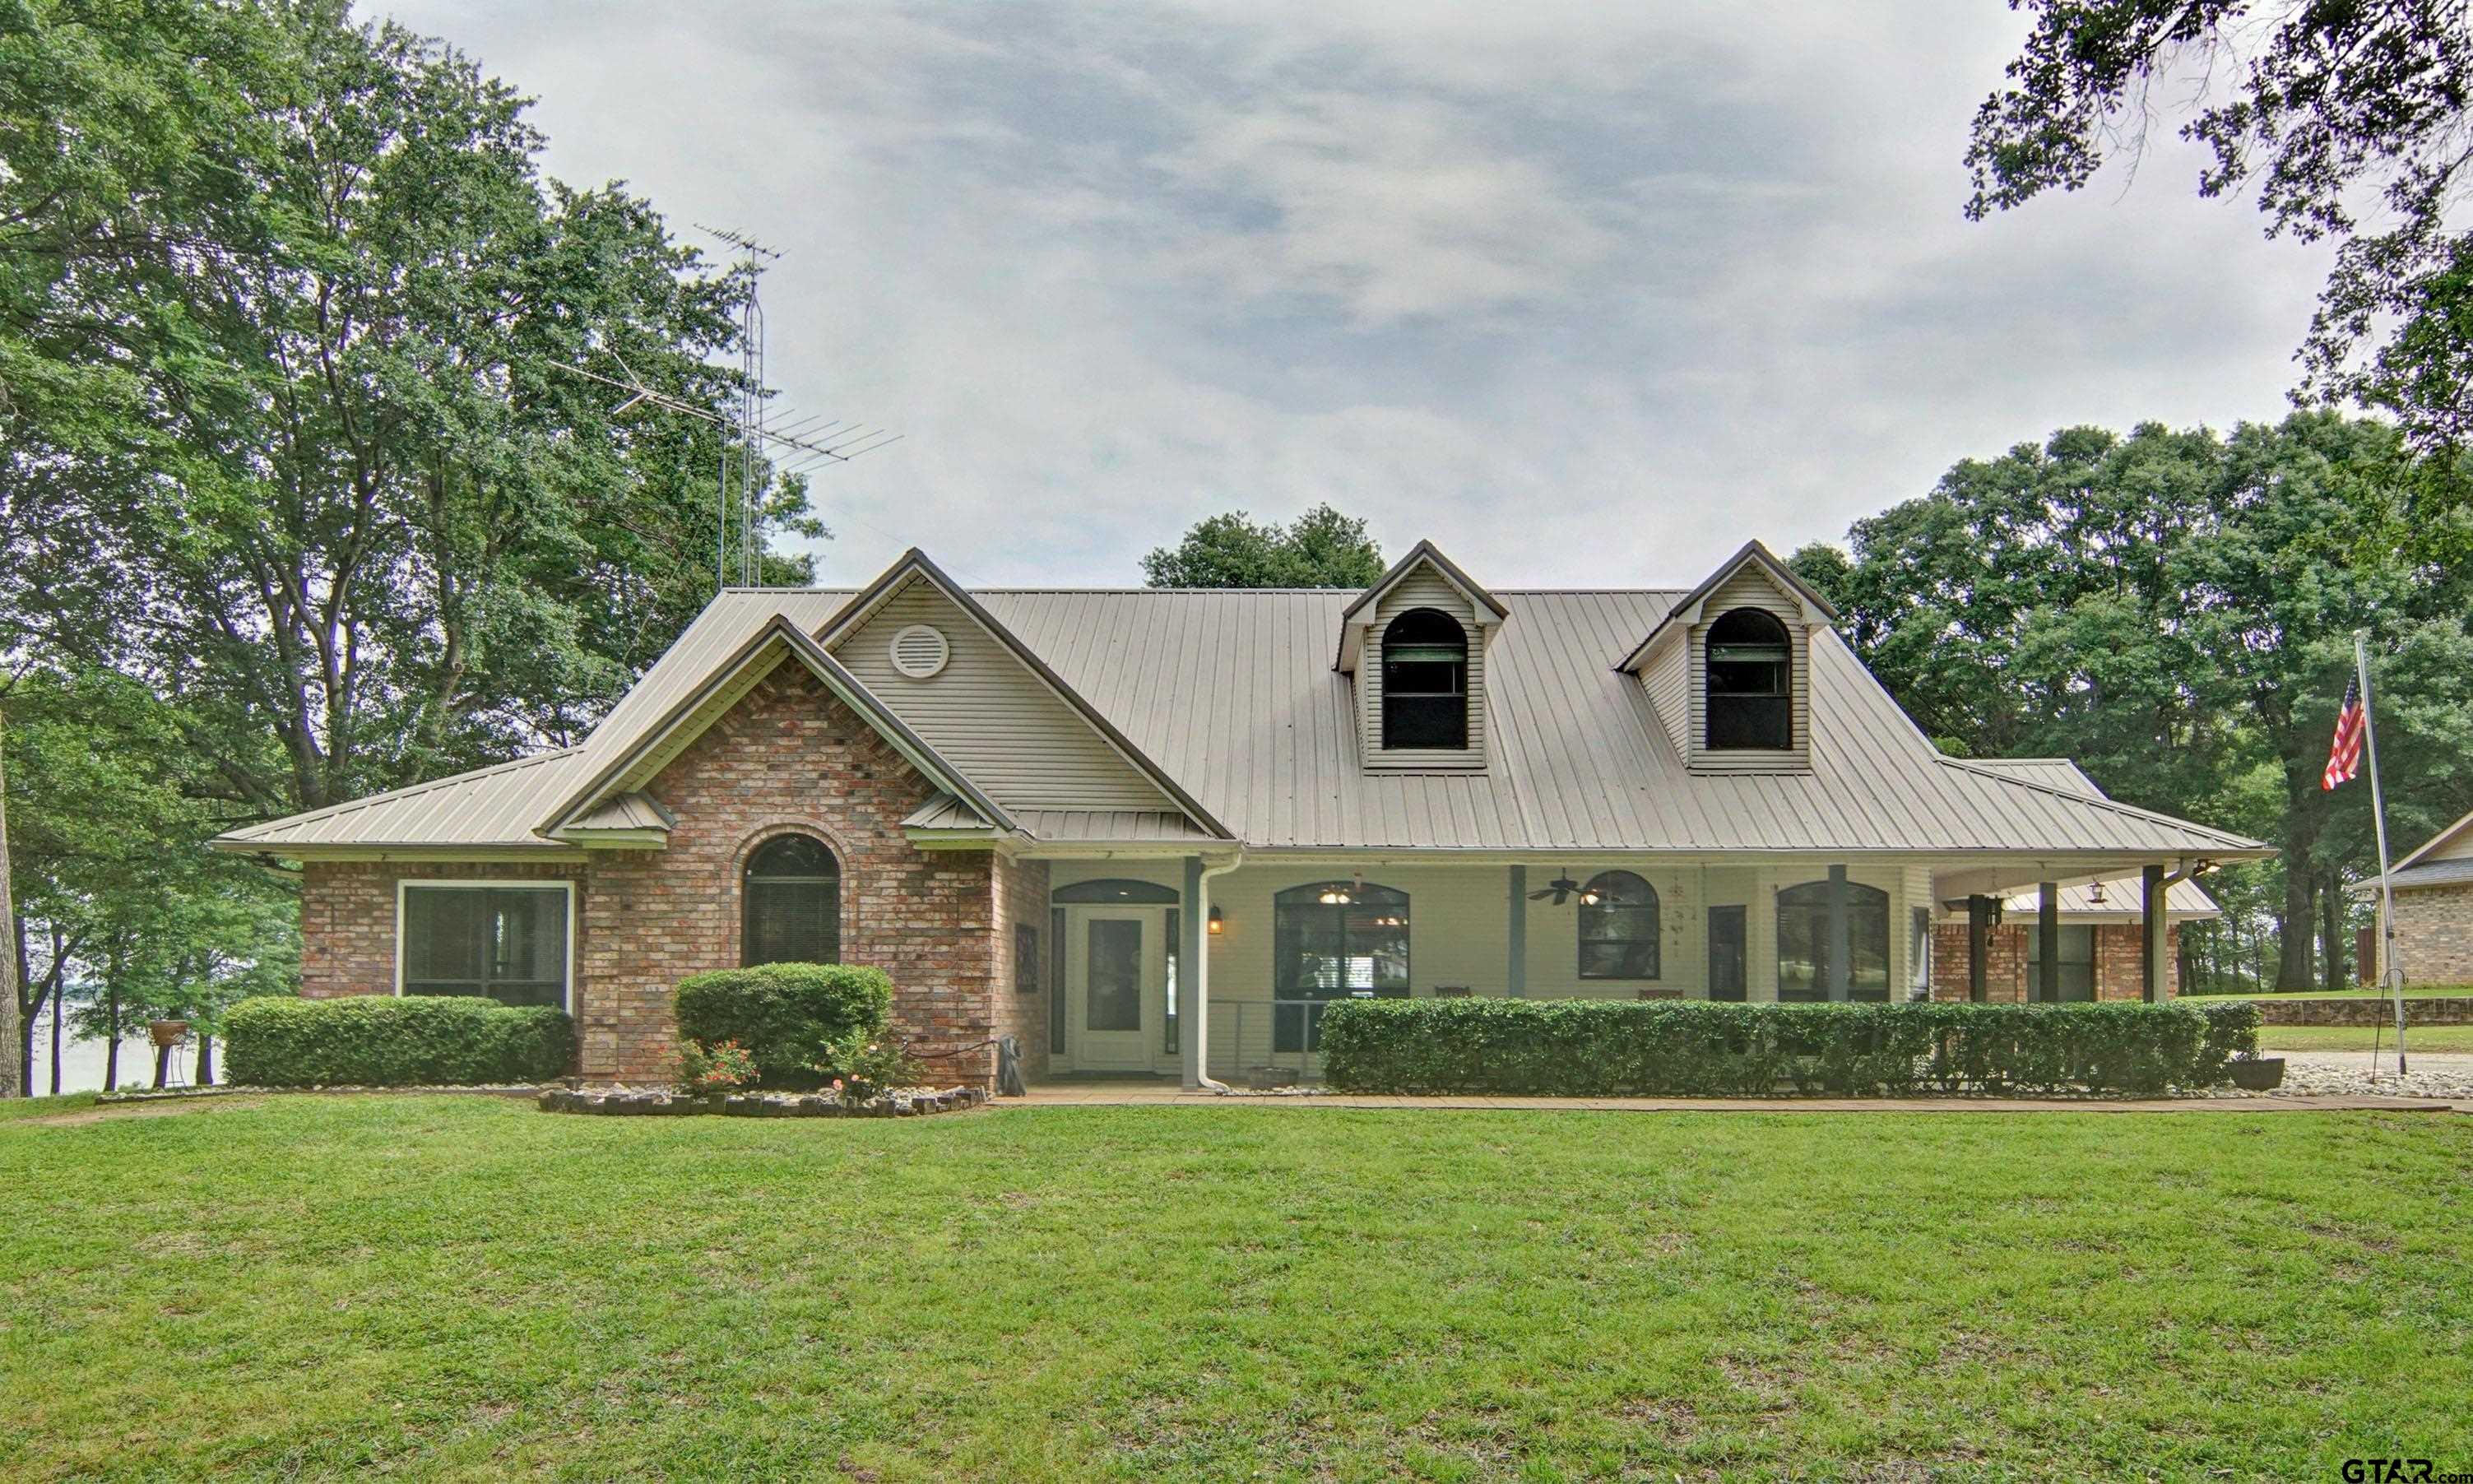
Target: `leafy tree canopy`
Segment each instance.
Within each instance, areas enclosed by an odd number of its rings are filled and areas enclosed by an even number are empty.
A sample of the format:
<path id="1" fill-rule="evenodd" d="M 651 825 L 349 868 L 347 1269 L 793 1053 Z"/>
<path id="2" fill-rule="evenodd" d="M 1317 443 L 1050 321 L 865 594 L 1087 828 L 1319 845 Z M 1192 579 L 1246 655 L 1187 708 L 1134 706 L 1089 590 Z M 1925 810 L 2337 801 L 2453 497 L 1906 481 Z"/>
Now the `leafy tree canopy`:
<path id="1" fill-rule="evenodd" d="M 2278 891 L 2289 984 L 2309 983 L 2312 912 L 2322 885 L 2375 865 L 2365 791 L 2318 788 L 2358 629 L 2369 633 L 2391 830 L 2410 841 L 2473 806 L 2473 700 L 2461 681 L 2473 668 L 2473 590 L 2463 568 L 2417 560 L 2411 514 L 2415 468 L 2389 425 L 2315 411 L 2221 435 L 2146 424 L 2125 435 L 2081 427 L 1950 469 L 1932 493 L 1855 524 L 1850 554 L 1824 545 L 1796 553 L 1792 565 L 1838 607 L 1851 643 L 1932 737 L 1958 755 L 2070 755 L 2116 798 L 2269 839 L 2285 856 L 2263 874 Z"/>
<path id="2" fill-rule="evenodd" d="M 1157 548 L 1141 559 L 1146 585 L 1155 587 L 1253 588 L 1273 587 L 1369 587 L 1386 569 L 1379 546 L 1368 533 L 1366 520 L 1345 516 L 1329 504 L 1319 504 L 1287 525 L 1253 522 L 1244 511 L 1211 516 L 1192 525 L 1177 546 Z"/>
<path id="3" fill-rule="evenodd" d="M 2139 156 L 2151 123 L 2178 118 L 2180 134 L 2209 152 L 2197 190 L 2208 198 L 2254 187 L 2270 234 L 2339 241 L 2338 258 L 2301 352 L 2307 396 L 2391 410 L 2417 446 L 2460 445 L 2473 427 L 2473 235 L 2449 214 L 2466 180 L 2465 105 L 2473 93 L 2473 20 L 2463 6 L 2428 0 L 2378 5 L 2335 0 L 2011 0 L 2035 22 L 2003 86 L 1979 108 L 1966 159 L 1975 180 L 1970 217 L 2016 206 L 2048 190 L 2082 188 L 2107 158 Z"/>

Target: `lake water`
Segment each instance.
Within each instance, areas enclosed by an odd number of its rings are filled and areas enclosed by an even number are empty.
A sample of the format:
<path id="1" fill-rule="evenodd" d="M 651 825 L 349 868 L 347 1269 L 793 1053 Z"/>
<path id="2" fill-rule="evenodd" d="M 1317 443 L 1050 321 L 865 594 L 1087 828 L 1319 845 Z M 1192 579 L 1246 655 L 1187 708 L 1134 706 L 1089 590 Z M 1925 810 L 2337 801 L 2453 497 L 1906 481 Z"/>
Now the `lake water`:
<path id="1" fill-rule="evenodd" d="M 62 1093 L 102 1089 L 105 1078 L 107 1046 L 103 1041 L 71 1039 L 62 1046 L 60 1089 Z M 138 1035 L 123 1040 L 119 1059 L 119 1079 L 122 1089 L 150 1086 L 153 1074 L 153 1049 L 141 1027 Z M 39 1096 L 53 1092 L 50 1066 L 51 1025 L 47 1016 L 36 1025 L 29 1091 Z M 195 1045 L 176 1054 L 176 1068 L 195 1081 Z"/>

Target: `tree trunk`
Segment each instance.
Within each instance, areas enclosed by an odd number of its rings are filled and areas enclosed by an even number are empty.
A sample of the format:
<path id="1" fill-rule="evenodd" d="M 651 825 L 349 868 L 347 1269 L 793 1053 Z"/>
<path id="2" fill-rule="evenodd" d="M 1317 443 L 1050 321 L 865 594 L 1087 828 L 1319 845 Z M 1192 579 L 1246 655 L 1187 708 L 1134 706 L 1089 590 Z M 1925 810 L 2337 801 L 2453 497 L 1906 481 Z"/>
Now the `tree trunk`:
<path id="1" fill-rule="evenodd" d="M 121 1036 L 120 1003 L 116 972 L 107 988 L 107 1026 L 108 1032 L 107 1058 L 103 1091 L 116 1091 Z"/>
<path id="2" fill-rule="evenodd" d="M 49 1058 L 50 1084 L 49 1090 L 51 1095 L 58 1096 L 62 1092 L 62 1029 L 61 997 L 54 996 L 51 1003 L 51 1033 Z"/>
<path id="3" fill-rule="evenodd" d="M 5 756 L 0 756 L 0 923 L 10 927 L 12 943 L 0 945 L 0 1045 L 18 1045 L 21 1053 L 17 1058 L 0 1057 L 0 1097 L 26 1096 L 31 1080 L 31 1034 L 22 1022 L 21 991 L 22 944 L 16 941 L 21 930 L 13 908 L 6 814 Z M 5 718 L 0 718 L 0 754 L 5 754 Z"/>
<path id="4" fill-rule="evenodd" d="M 2311 842 L 2287 842 L 2288 861 L 2283 907 L 2278 917 L 2278 959 L 2275 987 L 2279 991 L 2309 991 L 2316 982 L 2313 947 L 2317 919 L 2317 874 L 2302 864 Z"/>
<path id="5" fill-rule="evenodd" d="M 152 1088 L 157 1090 L 163 1089 L 167 1084 L 169 1059 L 173 1048 L 167 1044 L 157 1044 L 155 1048 L 155 1056 Z"/>
<path id="6" fill-rule="evenodd" d="M 204 1087 L 213 1085 L 213 1039 L 211 1034 L 201 1032 L 198 1037 L 197 1062 L 193 1081 L 194 1085 Z"/>

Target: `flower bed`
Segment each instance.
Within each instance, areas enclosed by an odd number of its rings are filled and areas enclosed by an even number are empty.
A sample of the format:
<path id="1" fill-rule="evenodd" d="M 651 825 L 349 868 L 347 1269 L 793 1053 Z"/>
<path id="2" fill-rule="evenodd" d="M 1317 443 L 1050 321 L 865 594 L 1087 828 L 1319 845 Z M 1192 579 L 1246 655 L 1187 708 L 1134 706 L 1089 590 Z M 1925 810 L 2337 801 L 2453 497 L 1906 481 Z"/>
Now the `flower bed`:
<path id="1" fill-rule="evenodd" d="M 859 1117 L 912 1116 L 967 1110 L 987 1102 L 987 1093 L 975 1088 L 899 1088 L 856 1104 L 829 1094 L 762 1091 L 701 1094 L 632 1089 L 547 1089 L 540 1092 L 537 1105 L 544 1112 L 614 1116 L 665 1116 L 718 1115 L 762 1117 Z"/>

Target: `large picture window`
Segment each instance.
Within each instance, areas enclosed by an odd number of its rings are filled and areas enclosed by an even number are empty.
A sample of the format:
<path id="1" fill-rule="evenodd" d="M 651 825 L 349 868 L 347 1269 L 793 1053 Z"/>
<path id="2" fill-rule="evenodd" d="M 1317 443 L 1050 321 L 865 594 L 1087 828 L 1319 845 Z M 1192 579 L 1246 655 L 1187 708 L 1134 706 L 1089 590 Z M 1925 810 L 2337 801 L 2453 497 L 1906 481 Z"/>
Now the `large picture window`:
<path id="1" fill-rule="evenodd" d="M 416 995 L 474 995 L 510 1005 L 568 1007 L 569 890 L 566 886 L 403 884 L 400 898 L 401 993 Z"/>
<path id="2" fill-rule="evenodd" d="M 1644 878 L 1627 871 L 1608 871 L 1590 878 L 1578 898 L 1578 974 L 1581 979 L 1653 980 L 1660 977 L 1660 904 L 1658 895 Z"/>
<path id="3" fill-rule="evenodd" d="M 837 860 L 828 847 L 810 835 L 785 834 L 765 842 L 748 859 L 743 886 L 742 964 L 749 967 L 774 963 L 834 963 L 839 961 L 840 874 Z"/>
<path id="4" fill-rule="evenodd" d="M 1824 1001 L 1831 998 L 1831 892 L 1844 892 L 1850 960 L 1847 999 L 1884 1001 L 1888 998 L 1889 928 L 1887 893 L 1860 883 L 1821 880 L 1788 888 L 1778 893 L 1776 910 L 1778 997 L 1781 1001 Z"/>
<path id="5" fill-rule="evenodd" d="M 1334 880 L 1283 890 L 1274 898 L 1274 943 L 1275 1050 L 1286 1052 L 1312 1051 L 1317 1045 L 1321 1008 L 1332 1000 L 1350 997 L 1405 997 L 1409 992 L 1409 897 L 1387 887 Z"/>
<path id="6" fill-rule="evenodd" d="M 1792 746 L 1790 646 L 1787 627 L 1773 615 L 1756 609 L 1737 609 L 1720 615 L 1710 627 L 1706 638 L 1705 745 L 1712 750 L 1787 750 Z"/>
<path id="7" fill-rule="evenodd" d="M 1382 748 L 1464 750 L 1469 746 L 1468 638 L 1458 619 L 1433 609 L 1417 609 L 1403 614 L 1386 626 L 1382 642 Z"/>

